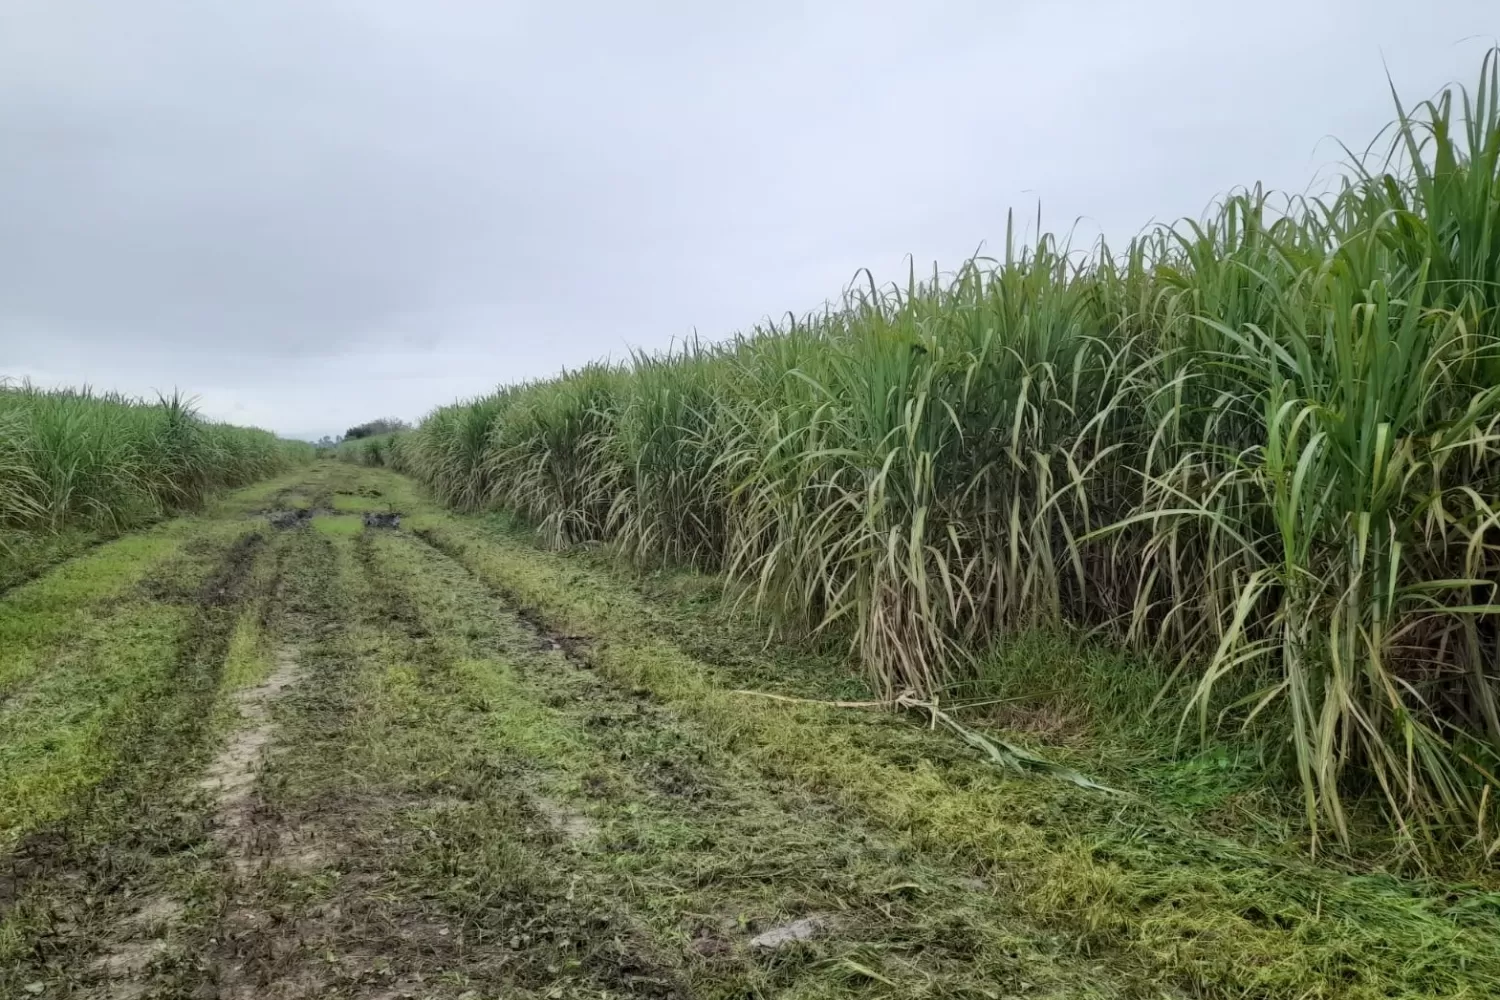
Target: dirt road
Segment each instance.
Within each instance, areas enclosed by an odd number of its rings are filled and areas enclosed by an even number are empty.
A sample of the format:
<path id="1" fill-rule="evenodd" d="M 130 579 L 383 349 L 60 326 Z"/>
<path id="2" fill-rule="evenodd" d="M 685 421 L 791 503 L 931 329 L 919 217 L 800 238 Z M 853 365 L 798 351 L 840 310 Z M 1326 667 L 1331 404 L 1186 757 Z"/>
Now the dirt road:
<path id="1" fill-rule="evenodd" d="M 1001 776 L 957 742 L 890 716 L 777 703 L 737 689 L 816 694 L 813 680 L 768 672 L 770 652 L 675 619 L 586 564 L 568 564 L 426 507 L 404 479 L 327 463 L 173 530 L 172 544 L 90 598 L 78 617 L 98 627 L 64 630 L 5 709 L 7 719 L 42 718 L 8 789 L 37 816 L 15 814 L 1 882 L 0 993 L 18 997 L 432 998 L 559 997 L 1104 997 L 1229 996 L 1254 955 L 1273 991 L 1356 958 L 1360 940 L 1297 944 L 1276 918 L 1207 910 L 1208 887 L 1142 901 L 1127 848 L 1102 858 L 1089 831 L 1124 808 L 1066 784 Z M 35 748 L 64 745 L 79 728 L 87 731 L 66 767 Z M 406 513 L 400 529 L 366 527 L 364 511 Z M 120 676 L 94 701 L 102 661 Z M 1225 860 L 1274 878 L 1270 861 Z M 1122 927 L 1125 906 L 1143 922 Z"/>

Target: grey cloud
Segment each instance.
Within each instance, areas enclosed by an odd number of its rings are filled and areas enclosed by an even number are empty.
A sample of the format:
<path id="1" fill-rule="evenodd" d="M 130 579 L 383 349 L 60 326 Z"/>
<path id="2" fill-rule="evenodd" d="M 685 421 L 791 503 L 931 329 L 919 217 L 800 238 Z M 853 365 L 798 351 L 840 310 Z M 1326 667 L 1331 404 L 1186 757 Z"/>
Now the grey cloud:
<path id="1" fill-rule="evenodd" d="M 382 412 L 412 416 L 455 396 L 699 332 L 716 337 L 835 295 L 861 265 L 888 279 L 938 260 L 950 267 L 983 243 L 998 250 L 1009 207 L 1029 224 L 1040 200 L 1047 228 L 1126 238 L 1150 219 L 1197 213 L 1216 193 L 1255 179 L 1299 190 L 1340 154 L 1329 133 L 1363 144 L 1389 116 L 1383 69 L 1415 97 L 1472 74 L 1495 19 L 1484 1 L 1449 0 L 1421 9 L 1394 0 L 1248 4 L 895 2 L 622 5 L 382 0 L 121 0 L 8 0 L 0 19 L 0 373 L 137 390 L 177 385 L 201 392 L 206 413 L 297 431 L 335 430 Z"/>

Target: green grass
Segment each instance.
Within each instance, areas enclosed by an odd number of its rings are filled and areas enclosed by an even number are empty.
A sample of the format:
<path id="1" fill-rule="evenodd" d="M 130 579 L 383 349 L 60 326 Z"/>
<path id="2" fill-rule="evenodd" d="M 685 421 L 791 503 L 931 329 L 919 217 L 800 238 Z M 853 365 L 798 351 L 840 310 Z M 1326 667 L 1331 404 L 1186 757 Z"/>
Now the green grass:
<path id="1" fill-rule="evenodd" d="M 89 555 L 60 567 L 55 573 L 0 598 L 5 613 L 0 616 L 0 693 L 8 692 L 35 672 L 58 644 L 94 623 L 103 605 L 135 585 L 182 545 L 181 531 L 160 531 L 119 539 Z"/>
<path id="2" fill-rule="evenodd" d="M 87 802 L 90 791 L 114 772 L 143 713 L 148 714 L 204 618 L 195 594 L 223 565 L 227 555 L 255 537 L 249 523 L 223 521 L 178 523 L 145 535 L 120 539 L 0 599 L 0 695 L 0 853 L 8 852 L 26 833 L 58 821 Z"/>
<path id="3" fill-rule="evenodd" d="M 530 805 L 530 824 L 562 850 L 539 853 L 534 839 L 511 833 L 523 852 L 551 854 L 535 862 L 588 891 L 574 890 L 580 909 L 612 910 L 611 921 L 659 970 L 694 997 L 980 996 L 1028 982 L 1037 995 L 1096 997 L 1151 995 L 1151 975 L 1126 958 L 1080 958 L 1067 943 L 1031 926 L 1004 894 L 990 894 L 968 866 L 923 853 L 907 833 L 872 829 L 857 813 L 839 810 L 826 792 L 797 787 L 762 772 L 690 715 L 653 701 L 640 689 L 581 670 L 562 653 L 543 648 L 491 588 L 444 556 L 395 533 L 369 538 L 368 564 L 411 633 L 428 636 L 384 673 L 379 689 L 388 713 L 424 721 L 393 725 L 378 741 L 409 756 L 379 766 L 411 790 L 434 780 L 468 803 L 448 806 L 427 821 L 461 843 L 487 822 L 467 783 L 485 781 L 475 767 L 484 760 L 513 787 L 512 797 Z M 768 959 L 745 944 L 757 931 L 815 913 L 833 925 L 814 942 Z M 585 933 L 577 954 L 560 956 L 560 982 L 586 977 L 597 935 Z M 475 877 L 497 882 L 499 872 Z"/>
<path id="4" fill-rule="evenodd" d="M 257 685 L 265 680 L 274 668 L 274 655 L 264 621 L 266 599 L 259 595 L 250 602 L 239 618 L 230 637 L 224 661 L 220 683 L 224 692 L 232 692 Z M 251 586 L 254 591 L 263 592 L 270 585 L 264 573 L 271 563 L 264 561 L 257 564 L 259 580 Z"/>
<path id="5" fill-rule="evenodd" d="M 1497 678 L 1500 470 L 1500 53 L 1489 54 L 1474 92 L 1452 89 L 1411 109 L 1399 104 L 1387 160 L 1351 162 L 1343 183 L 1323 198 L 1280 198 L 1251 186 L 1214 205 L 1201 219 L 1150 229 L 1124 247 L 1078 252 L 1047 234 L 1025 246 L 1008 230 L 999 256 L 882 289 L 864 275 L 838 307 L 717 343 L 585 369 L 434 411 L 390 457 L 462 511 L 502 506 L 529 521 L 551 547 L 606 542 L 640 566 L 685 565 L 725 574 L 778 623 L 780 636 L 842 643 L 885 697 L 947 695 L 987 675 L 1010 695 L 987 652 L 1035 630 L 1087 632 L 1134 652 L 1166 697 L 1147 708 L 1198 737 L 1250 725 L 1269 782 L 1295 781 L 1313 846 L 1349 844 L 1373 815 L 1411 852 L 1485 862 L 1499 850 L 1500 683 Z"/>
<path id="6" fill-rule="evenodd" d="M 64 819 L 87 804 L 94 788 L 117 772 L 122 759 L 182 657 L 200 652 L 205 624 L 217 617 L 222 594 L 199 591 L 228 572 L 222 586 L 268 587 L 268 564 L 259 563 L 248 546 L 263 529 L 259 521 L 247 519 L 296 481 L 283 478 L 241 490 L 210 503 L 202 516 L 178 518 L 103 544 L 0 596 L 0 857 L 29 832 Z M 262 668 L 253 611 L 235 634 L 227 671 L 234 684 L 249 683 Z"/>
<path id="7" fill-rule="evenodd" d="M 313 529 L 325 534 L 349 536 L 356 534 L 363 530 L 362 517 L 352 514 L 337 514 L 329 517 L 314 518 Z"/>
<path id="8" fill-rule="evenodd" d="M 255 686 L 268 677 L 273 668 L 272 652 L 268 649 L 266 636 L 258 618 L 259 609 L 253 609 L 241 617 L 229 641 L 229 650 L 223 661 L 223 687 L 227 691 L 234 691 Z"/>
<path id="9" fill-rule="evenodd" d="M 193 768 L 174 767 L 162 783 L 146 772 L 133 808 L 96 816 L 84 841 L 55 849 L 57 869 L 30 876 L 25 904 L 0 930 L 0 991 L 88 992 L 103 986 L 102 958 L 160 942 L 151 964 L 111 983 L 153 995 L 185 995 L 232 986 L 273 995 L 291 986 L 338 997 L 378 991 L 513 997 L 958 997 L 1022 991 L 1031 996 L 1150 997 L 1149 983 L 1027 925 L 1005 895 L 970 884 L 942 857 L 916 857 L 909 838 L 872 830 L 822 796 L 765 776 L 693 722 L 540 646 L 536 633 L 485 584 L 454 561 L 404 532 L 322 533 L 312 524 L 275 534 L 214 644 L 178 664 L 200 691 L 230 692 L 264 673 L 268 651 L 293 647 L 303 678 L 271 710 L 275 742 L 249 808 L 255 835 L 240 841 L 216 836 L 212 803 L 187 793 Z M 810 912 L 831 921 L 815 941 L 766 955 L 748 944 L 758 931 Z M 325 466 L 302 495 L 355 486 Z M 164 928 L 144 933 L 138 913 L 153 906 L 172 914 Z M 405 486 L 359 472 L 359 479 L 406 504 Z M 204 761 L 202 743 L 171 743 L 173 760 Z M 158 708 L 185 719 L 173 693 L 158 688 Z M 201 741 L 218 733 L 171 728 L 175 739 Z"/>
<path id="10" fill-rule="evenodd" d="M 0 593 L 37 576 L 49 567 L 63 563 L 111 537 L 110 533 L 75 527 L 41 533 L 31 532 L 9 532 L 6 537 L 4 550 L 0 552 Z"/>

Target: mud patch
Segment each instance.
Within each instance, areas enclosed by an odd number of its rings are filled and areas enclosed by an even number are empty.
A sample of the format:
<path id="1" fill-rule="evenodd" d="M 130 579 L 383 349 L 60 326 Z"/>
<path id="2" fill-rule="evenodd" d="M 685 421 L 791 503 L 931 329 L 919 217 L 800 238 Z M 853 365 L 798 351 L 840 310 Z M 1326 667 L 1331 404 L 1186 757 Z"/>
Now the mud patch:
<path id="1" fill-rule="evenodd" d="M 599 834 L 599 827 L 593 820 L 584 814 L 561 803 L 539 795 L 533 797 L 533 804 L 536 811 L 552 829 L 570 843 L 577 843 L 593 839 Z"/>
<path id="2" fill-rule="evenodd" d="M 175 928 L 179 926 L 185 909 L 181 903 L 166 896 L 153 896 L 145 901 L 135 912 L 119 923 L 120 938 L 112 942 L 107 950 L 88 965 L 89 972 L 101 979 L 104 988 L 102 995 L 113 1000 L 127 1000 L 147 994 L 146 980 L 152 967 L 174 954 L 171 937 Z"/>
<path id="3" fill-rule="evenodd" d="M 588 637 L 563 633 L 548 628 L 539 615 L 527 609 L 516 607 L 511 609 L 536 637 L 538 648 L 549 651 L 560 651 L 575 666 L 590 669 L 592 665 L 587 658 L 590 642 Z"/>
<path id="4" fill-rule="evenodd" d="M 198 781 L 196 786 L 214 799 L 213 839 L 222 846 L 237 870 L 244 871 L 249 862 L 247 846 L 252 825 L 252 792 L 264 753 L 275 735 L 270 715 L 271 704 L 300 677 L 296 650 L 285 646 L 278 652 L 274 672 L 260 685 L 238 691 L 233 699 L 241 724 Z M 151 896 L 131 915 L 120 922 L 121 938 L 90 964 L 89 971 L 102 979 L 107 989 L 102 995 L 117 1000 L 145 995 L 152 969 L 173 954 L 170 939 L 182 922 L 184 906 L 167 895 Z"/>
<path id="5" fill-rule="evenodd" d="M 271 526 L 284 530 L 298 527 L 311 519 L 314 511 L 310 508 L 277 509 L 268 513 L 267 519 Z"/>
<path id="6" fill-rule="evenodd" d="M 275 670 L 262 684 L 236 692 L 235 703 L 242 723 L 207 770 L 197 786 L 215 798 L 216 837 L 238 867 L 245 866 L 248 857 L 247 842 L 253 823 L 251 793 L 258 775 L 261 761 L 275 735 L 270 706 L 300 679 L 301 671 L 297 651 L 291 647 L 283 647 L 277 652 Z"/>
<path id="7" fill-rule="evenodd" d="M 678 760 L 667 756 L 651 761 L 652 767 L 644 773 L 651 786 L 662 794 L 675 799 L 684 799 L 690 801 L 699 801 L 708 796 L 709 790 L 705 788 L 697 771 Z"/>
<path id="8" fill-rule="evenodd" d="M 339 852 L 338 845 L 325 841 L 321 838 L 309 835 L 306 831 L 292 831 L 278 838 L 274 858 L 277 867 L 293 874 L 306 874 L 335 867 Z"/>
<path id="9" fill-rule="evenodd" d="M 149 599 L 158 602 L 196 606 L 203 609 L 221 608 L 235 603 L 240 599 L 250 575 L 250 569 L 266 539 L 259 531 L 253 531 L 238 538 L 223 552 L 215 569 L 195 587 L 185 577 L 180 566 L 173 564 L 139 583 L 139 592 Z M 215 543 L 205 540 L 183 545 L 184 554 L 208 555 L 219 548 Z"/>
<path id="10" fill-rule="evenodd" d="M 167 949 L 167 942 L 160 940 L 130 942 L 120 945 L 91 964 L 91 970 L 112 980 L 143 974 Z M 129 994 L 144 989 L 128 983 L 115 983 L 111 995 Z"/>
<path id="11" fill-rule="evenodd" d="M 182 904 L 174 900 L 163 897 L 156 897 L 148 901 L 134 914 L 126 922 L 127 927 L 149 934 L 168 928 L 179 920 L 184 910 Z"/>

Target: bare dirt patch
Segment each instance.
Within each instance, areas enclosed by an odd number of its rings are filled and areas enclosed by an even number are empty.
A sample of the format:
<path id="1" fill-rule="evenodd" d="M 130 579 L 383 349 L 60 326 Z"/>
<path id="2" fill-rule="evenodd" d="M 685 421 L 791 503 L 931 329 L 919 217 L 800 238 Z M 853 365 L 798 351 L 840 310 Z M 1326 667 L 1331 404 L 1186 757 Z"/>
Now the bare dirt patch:
<path id="1" fill-rule="evenodd" d="M 278 651 L 274 671 L 263 683 L 237 692 L 234 699 L 241 723 L 196 785 L 214 798 L 214 839 L 219 842 L 238 872 L 248 868 L 253 827 L 252 793 L 265 753 L 276 735 L 270 706 L 301 677 L 297 650 L 285 647 Z M 121 926 L 122 936 L 91 964 L 90 970 L 102 978 L 108 987 L 103 995 L 118 1000 L 144 995 L 152 966 L 172 955 L 172 934 L 180 926 L 185 907 L 177 900 L 165 895 L 149 896 Z"/>
<path id="2" fill-rule="evenodd" d="M 278 650 L 274 672 L 262 684 L 237 692 L 235 702 L 243 723 L 207 770 L 198 786 L 215 797 L 218 827 L 216 836 L 237 861 L 244 859 L 243 836 L 251 825 L 250 797 L 264 754 L 274 738 L 274 724 L 271 718 L 271 705 L 301 677 L 297 651 L 290 646 Z"/>
<path id="3" fill-rule="evenodd" d="M 268 521 L 274 528 L 287 529 L 296 527 L 311 519 L 313 512 L 310 508 L 293 508 L 270 511 L 268 515 Z"/>
<path id="4" fill-rule="evenodd" d="M 567 805 L 536 794 L 532 801 L 536 812 L 547 822 L 549 826 L 567 841 L 575 843 L 590 840 L 599 833 L 599 826 L 588 816 Z"/>

